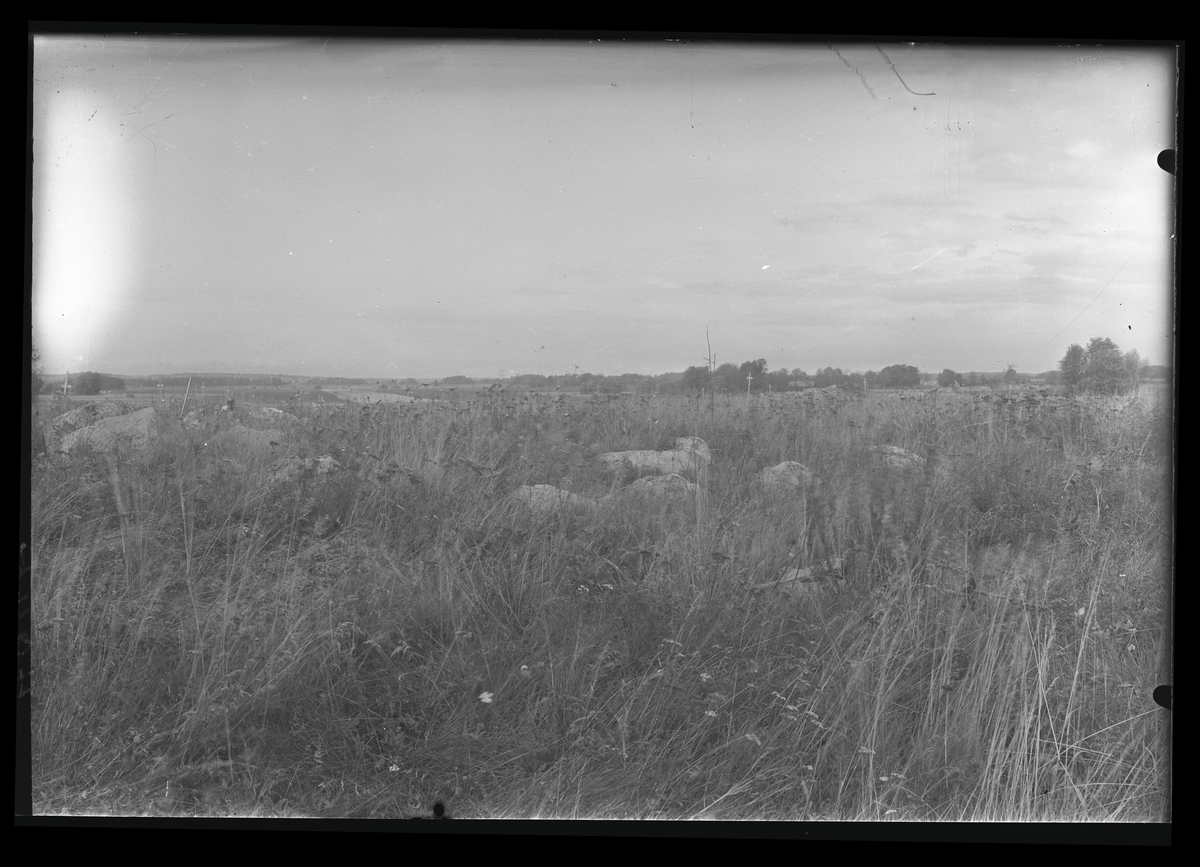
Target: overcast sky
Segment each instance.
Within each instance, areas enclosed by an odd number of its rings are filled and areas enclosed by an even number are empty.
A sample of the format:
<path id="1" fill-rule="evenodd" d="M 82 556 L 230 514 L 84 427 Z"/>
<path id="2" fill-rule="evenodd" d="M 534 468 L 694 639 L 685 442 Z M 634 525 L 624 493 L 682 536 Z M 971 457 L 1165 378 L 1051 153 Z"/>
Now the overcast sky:
<path id="1" fill-rule="evenodd" d="M 1102 334 L 1158 364 L 1170 362 L 1173 179 L 1155 164 L 1159 151 L 1174 146 L 1175 55 L 1171 49 L 840 44 L 403 41 L 57 36 L 34 39 L 33 333 L 49 374 L 88 369 L 111 373 L 252 372 L 375 377 L 493 376 L 504 373 L 662 373 L 704 363 L 707 328 L 718 363 L 766 358 L 769 368 L 864 370 L 905 363 L 927 370 L 1052 370 L 1069 346 Z"/>

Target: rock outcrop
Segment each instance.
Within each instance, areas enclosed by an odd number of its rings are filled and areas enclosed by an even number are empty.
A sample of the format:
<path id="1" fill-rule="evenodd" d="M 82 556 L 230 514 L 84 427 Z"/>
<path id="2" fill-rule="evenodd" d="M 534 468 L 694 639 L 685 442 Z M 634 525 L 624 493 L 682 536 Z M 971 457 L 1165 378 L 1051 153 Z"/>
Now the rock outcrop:
<path id="1" fill-rule="evenodd" d="M 620 474 L 628 473 L 642 475 L 630 483 L 602 497 L 595 498 L 584 496 L 549 485 L 524 485 L 512 493 L 511 498 L 538 515 L 546 515 L 562 510 L 572 510 L 595 514 L 605 510 L 626 508 L 644 510 L 659 513 L 676 511 L 676 507 L 695 506 L 702 494 L 706 472 L 712 460 L 711 451 L 706 442 L 698 437 L 680 437 L 675 440 L 675 449 L 662 451 L 640 450 L 602 453 L 597 457 L 608 471 Z"/>
<path id="2" fill-rule="evenodd" d="M 711 449 L 703 439 L 696 437 L 681 437 L 676 439 L 674 449 L 662 451 L 650 450 L 636 450 L 600 453 L 597 457 L 607 470 L 616 473 L 628 472 L 633 473 L 679 474 L 698 479 L 712 462 Z"/>
<path id="3" fill-rule="evenodd" d="M 783 494 L 812 489 L 818 480 L 816 476 L 804 465 L 795 461 L 786 461 L 777 465 L 763 469 L 757 476 L 758 483 L 765 492 Z"/>
<path id="4" fill-rule="evenodd" d="M 65 437 L 77 431 L 90 426 L 103 419 L 129 414 L 135 411 L 136 407 L 127 403 L 114 401 L 84 404 L 58 416 L 51 421 L 45 432 L 47 453 L 54 454 L 60 451 Z"/>
<path id="5" fill-rule="evenodd" d="M 578 495 L 551 485 L 541 484 L 537 485 L 523 485 L 510 496 L 516 501 L 528 507 L 535 515 L 546 515 L 562 510 L 577 510 L 594 513 L 600 509 L 602 501 Z"/>
<path id="6" fill-rule="evenodd" d="M 133 449 L 142 449 L 154 442 L 160 435 L 160 423 L 155 408 L 147 408 L 123 414 L 100 418 L 95 422 L 62 435 L 52 447 L 48 446 L 48 452 L 70 454 L 81 449 L 108 451 L 120 442 L 127 442 Z"/>

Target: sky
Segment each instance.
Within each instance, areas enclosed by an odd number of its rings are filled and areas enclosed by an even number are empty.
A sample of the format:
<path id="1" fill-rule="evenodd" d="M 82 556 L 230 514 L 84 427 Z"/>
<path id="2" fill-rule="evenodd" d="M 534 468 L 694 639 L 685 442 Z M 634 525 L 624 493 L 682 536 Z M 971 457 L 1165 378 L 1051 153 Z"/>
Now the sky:
<path id="1" fill-rule="evenodd" d="M 768 368 L 870 370 L 905 363 L 926 371 L 1053 370 L 1069 346 L 1102 335 L 1158 364 L 1171 362 L 1174 178 L 1156 165 L 1159 152 L 1175 145 L 1176 57 L 1172 48 L 736 42 L 404 40 L 56 35 L 35 37 L 33 73 L 33 330 L 45 373 L 91 370 L 120 375 L 191 372 L 241 372 L 378 378 L 590 373 L 661 373 L 704 364 L 766 359 Z"/>

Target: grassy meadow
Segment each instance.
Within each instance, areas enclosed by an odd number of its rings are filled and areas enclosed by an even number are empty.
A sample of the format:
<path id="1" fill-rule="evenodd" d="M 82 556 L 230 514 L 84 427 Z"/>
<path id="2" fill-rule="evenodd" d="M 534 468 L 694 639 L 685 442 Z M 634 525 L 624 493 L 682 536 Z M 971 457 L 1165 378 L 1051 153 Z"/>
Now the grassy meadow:
<path id="1" fill-rule="evenodd" d="M 443 395 L 446 400 L 366 404 L 277 399 L 240 393 L 232 412 L 192 399 L 182 426 L 180 395 L 158 402 L 163 433 L 149 448 L 34 457 L 32 486 L 33 752 L 35 812 L 44 815 L 82 814 L 397 818 L 428 815 L 437 803 L 453 816 L 697 819 L 1163 821 L 1169 812 L 1169 718 L 1150 695 L 1170 674 L 1169 616 L 1173 541 L 1171 406 L 1018 390 L 1007 393 L 895 392 L 687 398 L 526 394 L 495 387 Z M 658 514 L 629 509 L 532 515 L 509 495 L 522 484 L 549 484 L 597 498 L 622 483 L 603 474 L 597 452 L 670 447 L 677 436 L 703 437 L 715 456 L 699 499 Z M 788 496 L 763 491 L 755 474 L 786 459 L 804 463 L 820 480 Z M 895 445 L 927 457 L 924 472 L 881 473 L 867 449 Z M 38 406 L 42 425 L 66 406 Z"/>

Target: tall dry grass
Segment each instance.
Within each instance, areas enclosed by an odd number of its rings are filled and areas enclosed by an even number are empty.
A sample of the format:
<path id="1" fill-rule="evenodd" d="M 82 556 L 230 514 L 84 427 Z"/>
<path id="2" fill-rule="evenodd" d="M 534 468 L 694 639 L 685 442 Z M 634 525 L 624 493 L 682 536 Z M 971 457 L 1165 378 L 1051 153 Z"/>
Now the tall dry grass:
<path id="1" fill-rule="evenodd" d="M 296 419 L 276 447 L 215 436 L 221 416 L 190 432 L 169 429 L 151 450 L 35 460 L 33 492 L 34 723 L 35 799 L 39 811 L 393 817 L 427 813 L 437 801 L 455 815 L 718 818 L 1162 820 L 1168 805 L 1166 719 L 1149 698 L 1171 658 L 1165 630 L 1171 558 L 1170 427 L 1164 413 L 1029 392 L 1018 397 L 919 393 L 698 399 L 519 395 L 498 389 L 436 403 L 366 407 L 289 405 Z M 520 484 L 550 484 L 595 497 L 615 484 L 593 458 L 599 451 L 670 447 L 676 436 L 702 436 L 715 452 L 702 505 L 657 517 L 631 510 L 536 519 L 507 497 Z M 802 497 L 769 496 L 754 484 L 757 471 L 785 460 L 802 461 L 821 479 Z M 897 445 L 928 458 L 925 471 L 889 475 L 871 464 L 870 445 Z M 805 590 L 772 583 L 791 568 L 837 572 Z"/>

